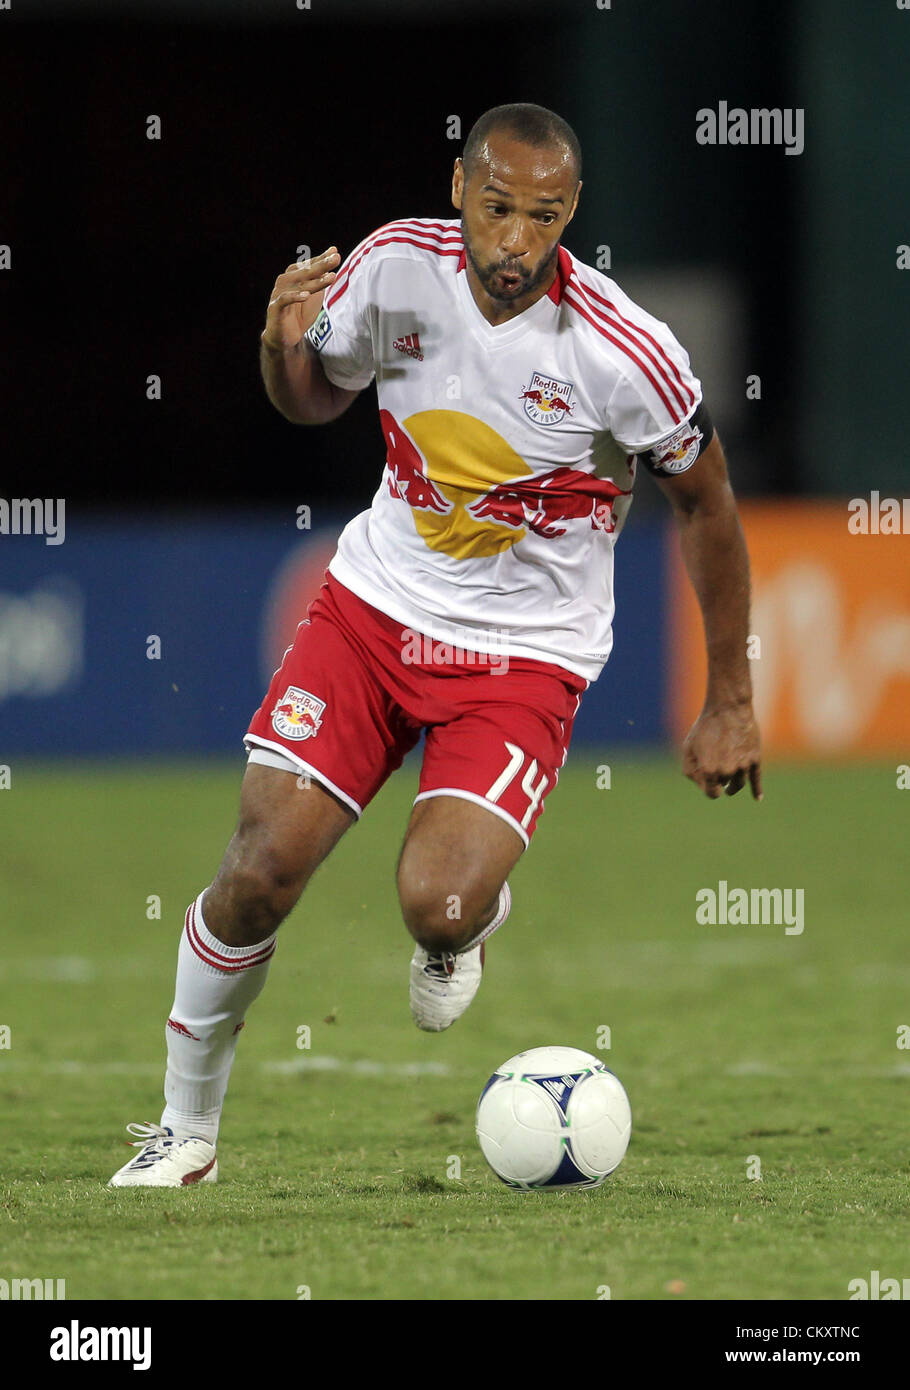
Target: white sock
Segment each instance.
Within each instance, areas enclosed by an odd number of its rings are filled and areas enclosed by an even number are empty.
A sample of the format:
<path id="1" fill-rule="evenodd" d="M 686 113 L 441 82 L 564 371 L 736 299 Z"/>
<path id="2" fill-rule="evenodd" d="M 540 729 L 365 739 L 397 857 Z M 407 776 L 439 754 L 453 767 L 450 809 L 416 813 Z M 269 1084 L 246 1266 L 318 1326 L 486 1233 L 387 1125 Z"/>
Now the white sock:
<path id="1" fill-rule="evenodd" d="M 239 1034 L 247 1011 L 264 986 L 276 942 L 276 934 L 253 946 L 227 947 L 206 928 L 201 909 L 205 889 L 188 908 L 179 947 L 175 999 L 166 1027 L 168 1061 L 165 1082 L 165 1106 L 160 1123 L 182 1136 L 196 1135 L 216 1143 L 221 1111 Z"/>
<path id="2" fill-rule="evenodd" d="M 511 893 L 507 882 L 502 885 L 499 898 L 497 913 L 488 925 L 484 928 L 455 954 L 462 954 L 474 949 L 483 942 L 506 921 L 511 909 Z"/>

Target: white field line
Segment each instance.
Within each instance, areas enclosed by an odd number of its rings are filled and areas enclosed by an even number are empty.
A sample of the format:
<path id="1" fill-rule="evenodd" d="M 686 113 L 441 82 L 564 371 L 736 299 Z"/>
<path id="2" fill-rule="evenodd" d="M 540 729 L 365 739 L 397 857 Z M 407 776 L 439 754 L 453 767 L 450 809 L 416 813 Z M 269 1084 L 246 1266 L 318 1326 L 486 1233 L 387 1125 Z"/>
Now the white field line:
<path id="1" fill-rule="evenodd" d="M 792 1077 L 809 1075 L 808 1068 L 790 1068 L 755 1060 L 747 1060 L 726 1066 L 723 1070 L 723 1075 L 741 1077 Z M 863 1077 L 885 1079 L 900 1077 L 910 1077 L 910 1062 L 897 1062 L 888 1066 L 872 1067 L 837 1067 L 838 1074 L 845 1077 Z"/>
<path id="2" fill-rule="evenodd" d="M 47 956 L 3 961 L 0 965 L 0 978 L 7 980 L 31 980 L 54 983 L 90 983 L 97 978 L 98 972 L 94 961 L 84 956 Z"/>
<path id="3" fill-rule="evenodd" d="M 288 1076 L 310 1073 L 327 1072 L 366 1077 L 396 1076 L 401 1077 L 434 1076 L 441 1077 L 454 1075 L 453 1068 L 438 1061 L 385 1062 L 374 1059 L 347 1059 L 317 1055 L 309 1058 L 266 1060 L 252 1063 L 261 1073 Z M 13 1073 L 49 1076 L 164 1076 L 164 1063 L 107 1061 L 95 1062 L 70 1060 L 41 1061 L 4 1058 L 0 1053 L 0 1079 Z M 756 1060 L 746 1060 L 723 1067 L 721 1074 L 733 1077 L 794 1077 L 811 1075 L 811 1068 L 791 1068 Z M 910 1062 L 897 1062 L 888 1066 L 866 1067 L 842 1067 L 838 1069 L 841 1076 L 886 1079 L 910 1077 Z"/>
<path id="4" fill-rule="evenodd" d="M 789 951 L 789 943 L 773 936 L 762 939 L 741 937 L 731 939 L 693 940 L 691 944 L 680 941 L 618 942 L 614 950 L 613 967 L 632 975 L 645 966 L 651 974 L 662 969 L 674 976 L 680 967 L 712 967 L 723 968 L 754 965 L 772 967 L 786 963 L 787 977 L 792 979 L 796 971 L 802 972 L 802 983 L 812 983 L 816 980 L 817 966 L 808 962 L 793 968 L 779 950 L 783 944 Z M 147 976 L 148 963 L 144 957 L 121 957 L 101 960 L 77 955 L 48 956 L 0 960 L 0 980 L 5 982 L 26 981 L 69 984 L 89 984 L 101 979 Z M 864 986 L 910 984 L 910 966 L 894 961 L 870 961 L 851 967 L 844 965 L 853 981 Z"/>
<path id="5" fill-rule="evenodd" d="M 0 980 L 6 984 L 29 981 L 53 984 L 90 984 L 100 980 L 148 978 L 149 964 L 144 957 L 121 957 L 98 959 L 75 955 L 49 956 L 13 958 L 0 961 Z M 172 973 L 172 962 L 167 962 L 167 970 Z"/>
<path id="6" fill-rule="evenodd" d="M 341 1071 L 352 1075 L 371 1076 L 391 1075 L 400 1076 L 419 1076 L 423 1075 L 444 1076 L 451 1075 L 451 1069 L 447 1064 L 436 1061 L 423 1061 L 400 1063 L 386 1063 L 371 1059 L 363 1059 L 355 1061 L 344 1060 L 329 1056 L 315 1056 L 307 1058 L 261 1062 L 261 1069 L 266 1072 L 287 1075 L 318 1071 Z"/>
<path id="7" fill-rule="evenodd" d="M 252 1064 L 266 1074 L 291 1075 L 316 1072 L 331 1072 L 365 1077 L 388 1076 L 410 1077 L 421 1076 L 450 1076 L 453 1070 L 446 1064 L 438 1061 L 384 1062 L 374 1059 L 351 1060 L 328 1056 L 314 1056 L 310 1058 L 269 1060 Z M 53 1076 L 164 1076 L 164 1063 L 129 1062 L 39 1061 L 0 1057 L 0 1080 L 6 1074 L 14 1072 Z"/>

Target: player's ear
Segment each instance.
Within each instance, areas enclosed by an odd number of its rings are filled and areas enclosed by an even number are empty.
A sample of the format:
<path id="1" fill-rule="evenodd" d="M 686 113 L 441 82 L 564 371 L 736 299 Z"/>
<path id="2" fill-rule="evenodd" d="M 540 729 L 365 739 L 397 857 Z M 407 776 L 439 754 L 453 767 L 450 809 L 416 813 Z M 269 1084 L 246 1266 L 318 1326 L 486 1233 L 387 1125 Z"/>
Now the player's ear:
<path id="1" fill-rule="evenodd" d="M 452 190 L 452 202 L 455 209 L 460 211 L 462 207 L 462 199 L 464 184 L 464 170 L 462 158 L 460 156 L 455 159 L 453 175 Z"/>

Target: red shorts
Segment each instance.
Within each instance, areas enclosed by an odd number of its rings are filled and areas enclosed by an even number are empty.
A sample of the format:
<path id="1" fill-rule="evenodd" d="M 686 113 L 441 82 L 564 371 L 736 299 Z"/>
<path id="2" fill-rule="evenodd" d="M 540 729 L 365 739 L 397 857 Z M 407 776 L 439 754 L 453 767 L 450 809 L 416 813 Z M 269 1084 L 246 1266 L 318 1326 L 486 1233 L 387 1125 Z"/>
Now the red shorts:
<path id="1" fill-rule="evenodd" d="M 329 574 L 272 680 L 265 699 L 252 719 L 245 741 L 253 759 L 311 775 L 359 815 L 427 730 L 417 801 L 442 794 L 476 801 L 512 825 L 526 846 L 567 754 L 574 718 L 588 681 L 556 665 L 524 658 L 489 657 L 432 642 L 364 602 Z"/>

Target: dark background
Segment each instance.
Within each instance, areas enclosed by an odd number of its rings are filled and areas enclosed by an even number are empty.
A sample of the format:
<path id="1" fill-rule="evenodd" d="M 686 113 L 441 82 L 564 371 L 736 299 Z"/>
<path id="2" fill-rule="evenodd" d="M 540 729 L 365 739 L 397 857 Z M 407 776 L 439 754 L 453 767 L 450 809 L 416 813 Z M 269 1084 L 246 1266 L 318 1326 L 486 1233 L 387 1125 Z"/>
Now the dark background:
<path id="1" fill-rule="evenodd" d="M 642 301 L 693 349 L 684 324 L 663 309 L 659 275 L 679 269 L 695 287 L 717 273 L 733 288 L 739 323 L 736 408 L 693 351 L 740 493 L 839 493 L 899 485 L 905 474 L 909 276 L 895 268 L 896 246 L 910 239 L 906 106 L 910 13 L 844 4 L 662 0 L 599 11 L 595 2 L 419 4 L 314 0 L 308 12 L 280 3 L 61 4 L 48 0 L 18 0 L 0 19 L 0 243 L 11 246 L 12 269 L 0 275 L 4 495 L 61 497 L 86 506 L 248 506 L 285 499 L 340 503 L 351 512 L 370 501 L 383 459 L 373 387 L 328 431 L 290 426 L 270 407 L 258 377 L 258 340 L 271 284 L 305 242 L 316 253 L 333 242 L 345 253 L 376 226 L 400 216 L 450 216 L 450 168 L 462 142 L 446 139 L 447 118 L 458 114 L 464 136 L 482 110 L 504 101 L 533 100 L 560 111 L 579 133 L 585 159 L 583 199 L 565 243 L 583 262 L 594 263 L 598 244 L 611 245 L 613 279 L 654 288 Z M 806 152 L 793 158 L 779 148 L 701 147 L 695 141 L 696 110 L 722 99 L 741 106 L 800 106 L 806 109 Z M 761 375 L 763 399 L 745 404 L 745 372 Z M 146 377 L 162 377 L 162 401 L 146 400 Z M 163 120 L 160 142 L 144 135 L 150 112 Z M 725 301 L 713 317 L 718 333 L 728 325 Z"/>

